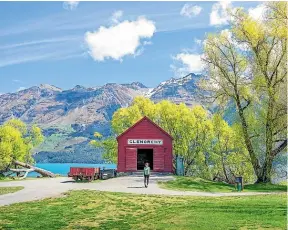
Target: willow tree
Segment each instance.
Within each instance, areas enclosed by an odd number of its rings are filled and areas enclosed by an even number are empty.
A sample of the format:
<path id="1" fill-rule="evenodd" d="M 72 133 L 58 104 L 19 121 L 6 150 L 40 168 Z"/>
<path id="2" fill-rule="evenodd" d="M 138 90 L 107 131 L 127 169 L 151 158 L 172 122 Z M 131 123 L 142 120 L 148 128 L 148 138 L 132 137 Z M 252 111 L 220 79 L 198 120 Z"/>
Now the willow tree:
<path id="1" fill-rule="evenodd" d="M 34 125 L 30 129 L 21 121 L 17 119 L 12 119 L 0 126 L 0 171 L 3 172 L 7 171 L 12 166 L 18 161 L 22 162 L 29 163 L 33 162 L 32 154 L 31 151 L 33 147 L 39 145 L 43 141 L 43 137 L 40 128 Z"/>
<path id="2" fill-rule="evenodd" d="M 257 178 L 257 182 L 271 182 L 271 177 L 272 165 L 273 159 L 287 147 L 287 93 L 286 89 L 287 79 L 287 2 L 275 2 L 271 3 L 267 3 L 265 13 L 262 20 L 255 21 L 246 13 L 241 9 L 234 10 L 232 24 L 230 30 L 223 31 L 219 34 L 209 35 L 205 43 L 203 60 L 206 64 L 208 76 L 202 83 L 202 87 L 210 92 L 216 102 L 223 104 L 229 104 L 234 103 L 238 115 L 244 142 L 246 147 Z M 256 145 L 256 138 L 258 143 L 263 143 L 263 146 Z M 252 120 L 258 119 L 258 123 Z M 258 131 L 263 129 L 263 133 Z"/>
<path id="3" fill-rule="evenodd" d="M 221 116 L 215 116 L 211 119 L 211 114 L 201 106 L 188 107 L 184 104 L 175 104 L 166 100 L 156 103 L 147 98 L 141 97 L 136 97 L 128 108 L 120 108 L 113 114 L 112 123 L 112 128 L 116 136 L 122 133 L 144 116 L 148 117 L 170 134 L 173 138 L 173 153 L 175 157 L 182 156 L 184 161 L 184 167 L 185 175 L 190 175 L 202 177 L 209 179 L 213 179 L 215 174 L 226 174 L 225 180 L 229 182 L 233 176 L 241 174 L 252 165 L 247 161 L 245 153 L 237 144 L 238 140 L 235 136 L 229 125 L 223 120 Z M 114 162 L 117 162 L 117 143 L 114 136 L 103 138 L 101 134 L 95 133 L 94 135 L 96 139 L 90 142 L 94 146 L 102 149 L 104 158 Z M 251 170 L 246 170 L 245 179 L 252 176 Z M 220 160 L 223 163 L 219 164 Z"/>
<path id="4" fill-rule="evenodd" d="M 212 118 L 213 130 L 213 141 L 211 142 L 212 146 L 210 154 L 211 162 L 213 166 L 211 169 L 212 178 L 215 180 L 225 181 L 228 183 L 233 183 L 236 176 L 243 176 L 246 183 L 255 181 L 255 175 L 251 163 L 248 159 L 248 152 L 243 144 L 242 137 L 239 132 L 239 128 L 235 125 L 231 127 L 219 114 L 215 114 Z"/>
<path id="5" fill-rule="evenodd" d="M 105 138 L 99 132 L 95 132 L 94 134 L 95 140 L 91 140 L 90 143 L 93 146 L 100 149 L 102 151 L 103 155 L 102 155 L 104 159 L 114 163 L 117 163 L 117 143 L 115 137 L 111 137 Z"/>
<path id="6" fill-rule="evenodd" d="M 211 140 L 212 134 L 212 124 L 208 116 L 208 112 L 200 106 L 196 106 L 192 108 L 187 107 L 185 104 L 175 104 L 169 101 L 164 100 L 156 104 L 147 98 L 140 97 L 136 97 L 129 107 L 120 109 L 114 113 L 112 121 L 112 128 L 117 135 L 123 132 L 144 116 L 148 117 L 170 134 L 174 138 L 173 145 L 174 156 L 183 156 L 184 162 L 184 168 L 186 175 L 191 170 L 191 166 L 195 165 L 199 166 L 205 164 L 205 154 Z"/>

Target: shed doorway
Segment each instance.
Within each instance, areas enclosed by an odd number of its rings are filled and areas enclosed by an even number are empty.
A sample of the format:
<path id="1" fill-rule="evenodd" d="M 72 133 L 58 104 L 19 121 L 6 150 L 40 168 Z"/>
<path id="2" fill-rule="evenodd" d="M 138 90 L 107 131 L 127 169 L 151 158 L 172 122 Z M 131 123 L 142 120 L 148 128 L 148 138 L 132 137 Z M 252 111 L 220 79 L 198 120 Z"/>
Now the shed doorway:
<path id="1" fill-rule="evenodd" d="M 151 170 L 153 170 L 153 149 L 137 149 L 137 170 L 144 170 L 145 163 L 148 162 Z"/>

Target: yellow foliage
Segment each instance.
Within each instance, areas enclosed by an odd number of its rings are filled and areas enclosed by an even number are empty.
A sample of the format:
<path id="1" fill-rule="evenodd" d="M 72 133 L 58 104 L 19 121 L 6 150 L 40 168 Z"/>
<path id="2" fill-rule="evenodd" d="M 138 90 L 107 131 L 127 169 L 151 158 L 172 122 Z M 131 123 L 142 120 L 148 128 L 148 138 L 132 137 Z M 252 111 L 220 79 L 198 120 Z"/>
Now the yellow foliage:
<path id="1" fill-rule="evenodd" d="M 31 154 L 31 149 L 35 146 L 39 144 L 43 141 L 43 137 L 40 128 L 34 125 L 28 130 L 25 124 L 21 121 L 16 119 L 12 119 L 3 124 L 0 128 L 0 170 L 8 166 L 13 160 L 17 160 L 27 162 L 32 161 Z"/>

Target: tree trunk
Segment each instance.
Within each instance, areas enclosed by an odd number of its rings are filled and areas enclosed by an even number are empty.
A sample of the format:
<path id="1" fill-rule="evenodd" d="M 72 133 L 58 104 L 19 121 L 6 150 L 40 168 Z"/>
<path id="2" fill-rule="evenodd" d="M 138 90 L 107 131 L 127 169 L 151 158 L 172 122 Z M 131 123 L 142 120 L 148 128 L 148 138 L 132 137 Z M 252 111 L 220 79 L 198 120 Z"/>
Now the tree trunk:
<path id="1" fill-rule="evenodd" d="M 247 123 L 244 114 L 244 110 L 241 105 L 240 99 L 238 94 L 236 94 L 236 100 L 235 98 L 237 108 L 241 123 L 243 133 L 244 137 L 245 144 L 249 154 L 254 171 L 258 180 L 259 177 L 261 177 L 261 168 L 258 160 L 254 151 L 251 140 L 249 136 Z"/>
<path id="2" fill-rule="evenodd" d="M 264 183 L 271 182 L 271 178 L 272 164 L 274 157 L 272 153 L 273 147 L 273 121 L 272 117 L 273 117 L 274 104 L 273 95 L 272 96 L 270 92 L 269 94 L 268 105 L 266 119 L 266 128 L 265 132 L 266 136 L 266 150 L 265 159 L 264 163 L 262 167 L 261 174 L 257 179 L 257 183 Z"/>
<path id="3" fill-rule="evenodd" d="M 223 152 L 221 158 L 223 171 L 225 178 L 226 182 L 229 183 L 229 181 L 225 166 L 223 154 Z"/>
<path id="4" fill-rule="evenodd" d="M 17 165 L 30 169 L 34 169 L 34 171 L 40 174 L 44 177 L 54 177 L 52 178 L 56 177 L 55 174 L 49 171 L 36 167 L 33 166 L 26 163 L 21 162 L 13 160 L 15 161 L 12 162 L 16 165 Z"/>
<path id="5" fill-rule="evenodd" d="M 19 177 L 18 174 L 19 176 L 21 172 L 25 172 L 24 176 L 23 176 L 19 179 L 25 179 L 30 171 L 31 172 L 36 171 L 33 169 L 10 169 L 10 171 L 15 172 L 17 173 L 17 177 Z"/>
<path id="6" fill-rule="evenodd" d="M 260 176 L 258 177 L 257 178 L 256 184 L 257 183 L 266 183 L 271 182 L 271 177 L 272 167 L 273 157 L 269 156 L 266 156 L 268 157 L 266 158 L 262 168 L 262 172 Z"/>

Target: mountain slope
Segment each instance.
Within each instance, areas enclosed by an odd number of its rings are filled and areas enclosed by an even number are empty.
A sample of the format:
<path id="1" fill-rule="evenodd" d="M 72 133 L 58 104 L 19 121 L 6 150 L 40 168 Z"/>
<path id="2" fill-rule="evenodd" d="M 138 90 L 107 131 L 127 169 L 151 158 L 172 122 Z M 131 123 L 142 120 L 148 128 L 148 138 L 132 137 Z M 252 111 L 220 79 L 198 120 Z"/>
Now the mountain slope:
<path id="1" fill-rule="evenodd" d="M 183 78 L 177 79 L 173 78 L 160 84 L 155 89 L 150 89 L 138 82 L 134 82 L 130 84 L 120 84 L 110 83 L 100 87 L 88 88 L 78 85 L 72 89 L 64 90 L 51 85 L 44 84 L 36 86 L 14 93 L 0 95 L 0 124 L 11 118 L 19 118 L 29 124 L 37 124 L 41 127 L 46 138 L 44 143 L 35 150 L 35 158 L 37 162 L 80 162 L 91 163 L 101 162 L 101 155 L 99 151 L 92 148 L 87 144 L 92 137 L 95 131 L 99 132 L 106 136 L 111 134 L 110 122 L 113 114 L 119 108 L 129 106 L 135 96 L 145 96 L 156 102 L 165 99 L 171 100 L 176 103 L 184 102 L 189 106 L 202 103 L 197 93 L 197 81 L 202 77 L 199 75 L 191 74 Z"/>
<path id="2" fill-rule="evenodd" d="M 201 75 L 198 75 L 192 73 L 182 78 L 172 78 L 169 80 L 161 83 L 155 88 L 147 94 L 145 95 L 148 97 L 152 100 L 156 102 L 160 101 L 164 99 L 169 100 L 175 103 L 180 103 L 182 102 L 189 106 L 191 106 L 199 104 L 204 104 L 204 102 L 200 99 L 197 84 L 201 77 Z"/>

